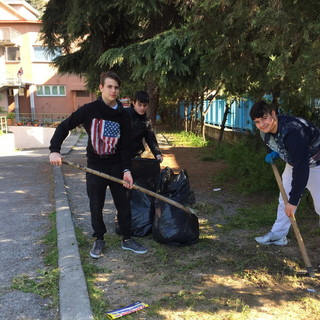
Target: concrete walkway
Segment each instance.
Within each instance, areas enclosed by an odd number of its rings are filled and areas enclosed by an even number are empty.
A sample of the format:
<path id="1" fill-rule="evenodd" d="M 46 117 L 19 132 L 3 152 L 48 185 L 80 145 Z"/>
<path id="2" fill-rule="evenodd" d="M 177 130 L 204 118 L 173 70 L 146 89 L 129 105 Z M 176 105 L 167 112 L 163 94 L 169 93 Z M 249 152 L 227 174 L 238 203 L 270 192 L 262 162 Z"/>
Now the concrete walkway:
<path id="1" fill-rule="evenodd" d="M 89 320 L 93 318 L 85 279 L 81 264 L 79 252 L 62 172 L 61 167 L 52 167 L 48 160 L 49 149 L 33 149 L 24 151 L 4 152 L 0 154 L 0 244 L 1 248 L 0 271 L 0 312 L 2 320 L 48 320 L 60 319 L 65 320 Z M 24 274 L 33 278 L 37 276 L 38 270 L 45 268 L 42 255 L 43 251 L 41 240 L 46 233 L 49 225 L 48 212 L 56 211 L 60 276 L 59 283 L 59 291 L 60 309 L 56 310 L 47 307 L 50 303 L 49 299 L 42 298 L 34 294 L 11 289 L 12 280 Z M 66 140 L 61 151 L 62 154 L 67 154 L 78 140 L 79 134 L 69 136 Z M 52 173 L 54 178 L 54 203 L 50 197 L 52 193 Z"/>
<path id="2" fill-rule="evenodd" d="M 86 282 L 81 263 L 79 251 L 67 195 L 61 167 L 54 167 L 55 193 L 56 220 L 57 226 L 60 277 L 59 286 L 60 310 L 60 316 L 61 320 L 89 320 L 93 319 Z M 61 152 L 62 155 L 67 155 L 78 140 L 79 135 L 69 137 L 64 143 Z"/>
<path id="3" fill-rule="evenodd" d="M 20 151 L 12 151 L 0 152 L 0 248 L 1 252 L 0 267 L 0 320 L 93 320 L 92 312 L 85 278 L 81 263 L 68 196 L 66 191 L 65 180 L 61 167 L 53 167 L 48 160 L 49 150 L 45 148 Z M 59 309 L 48 308 L 51 302 L 48 298 L 42 298 L 36 294 L 15 290 L 11 287 L 13 279 L 24 274 L 33 279 L 38 275 L 38 270 L 43 270 L 45 266 L 43 259 L 43 245 L 40 241 L 45 235 L 50 224 L 48 216 L 52 211 L 56 211 L 56 218 L 58 242 L 58 261 L 60 273 L 59 284 Z M 68 155 L 79 140 L 80 134 L 69 135 L 62 146 L 61 155 Z M 76 156 L 85 154 L 85 140 L 80 138 L 81 143 L 74 152 Z M 163 138 L 158 137 L 159 144 Z M 111 200 L 110 209 L 114 205 Z"/>

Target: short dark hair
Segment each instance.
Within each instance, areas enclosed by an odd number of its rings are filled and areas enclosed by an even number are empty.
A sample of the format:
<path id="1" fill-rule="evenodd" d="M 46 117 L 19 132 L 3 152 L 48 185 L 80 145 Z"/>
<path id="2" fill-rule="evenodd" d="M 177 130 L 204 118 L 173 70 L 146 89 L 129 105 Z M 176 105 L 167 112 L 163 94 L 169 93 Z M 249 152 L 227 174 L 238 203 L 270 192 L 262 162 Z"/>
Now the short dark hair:
<path id="1" fill-rule="evenodd" d="M 105 82 L 106 77 L 107 78 L 110 78 L 114 80 L 118 83 L 119 87 L 121 86 L 121 81 L 119 76 L 114 72 L 109 70 L 110 71 L 105 71 L 101 72 L 100 77 L 100 84 L 103 86 Z"/>
<path id="2" fill-rule="evenodd" d="M 133 101 L 135 102 L 138 101 L 142 103 L 149 103 L 149 94 L 147 92 L 143 91 L 136 91 L 134 95 Z"/>
<path id="3" fill-rule="evenodd" d="M 252 120 L 259 118 L 261 118 L 266 114 L 271 114 L 273 110 L 274 111 L 277 113 L 277 111 L 276 107 L 262 100 L 257 102 L 251 107 L 250 113 L 249 113 Z"/>

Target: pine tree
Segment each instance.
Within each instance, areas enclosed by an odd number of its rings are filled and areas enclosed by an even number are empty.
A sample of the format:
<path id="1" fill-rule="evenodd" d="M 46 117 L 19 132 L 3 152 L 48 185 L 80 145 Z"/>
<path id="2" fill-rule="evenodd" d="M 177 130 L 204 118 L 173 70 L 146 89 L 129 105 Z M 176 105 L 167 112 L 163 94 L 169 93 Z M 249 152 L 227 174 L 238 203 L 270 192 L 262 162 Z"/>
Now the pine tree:
<path id="1" fill-rule="evenodd" d="M 48 1 L 44 0 L 26 0 L 27 4 L 28 3 L 40 13 L 40 18 L 43 13 L 45 9 L 45 7 Z"/>
<path id="2" fill-rule="evenodd" d="M 300 0 L 174 0 L 138 0 L 134 1 L 120 0 L 105 1 L 101 0 L 50 0 L 43 16 L 43 39 L 51 51 L 60 46 L 64 53 L 54 61 L 60 72 L 71 72 L 85 76 L 89 88 L 96 88 L 99 74 L 101 70 L 112 68 L 133 88 L 144 86 L 152 95 L 152 117 L 154 121 L 157 110 L 159 98 L 174 105 L 176 100 L 183 99 L 197 102 L 209 89 L 223 88 L 225 94 L 236 96 L 248 96 L 259 99 L 266 94 L 272 94 L 275 103 L 281 102 L 284 107 L 295 112 L 311 113 L 307 106 L 320 95 L 319 71 L 320 39 L 320 2 L 313 0 L 307 2 Z"/>
<path id="3" fill-rule="evenodd" d="M 297 114 L 305 114 L 305 106 L 310 109 L 310 101 L 319 97 L 320 93 L 319 63 L 320 59 L 320 17 L 318 13 L 320 9 L 320 3 L 315 0 L 307 1 L 272 0 L 268 1 L 261 0 L 245 1 L 205 0 L 192 8 L 189 27 L 198 49 L 205 53 L 202 58 L 204 68 L 214 70 L 221 78 L 225 86 L 226 91 L 236 95 L 247 95 L 259 99 L 265 94 L 272 94 L 275 103 L 281 102 L 283 108 Z M 208 48 L 207 53 L 204 48 Z"/>

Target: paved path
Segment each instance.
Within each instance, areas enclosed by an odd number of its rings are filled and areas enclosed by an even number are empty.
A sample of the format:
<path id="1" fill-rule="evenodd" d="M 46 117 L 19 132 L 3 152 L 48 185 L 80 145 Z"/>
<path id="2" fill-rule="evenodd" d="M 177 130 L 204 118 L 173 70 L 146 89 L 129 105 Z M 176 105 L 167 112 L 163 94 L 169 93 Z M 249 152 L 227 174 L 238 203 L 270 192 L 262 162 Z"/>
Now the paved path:
<path id="1" fill-rule="evenodd" d="M 58 319 L 65 320 L 88 320 L 93 319 L 88 296 L 87 289 L 81 264 L 68 201 L 64 186 L 64 179 L 60 168 L 52 167 L 48 161 L 48 149 L 35 149 L 33 150 L 0 154 L 0 250 L 1 254 L 0 265 L 0 320 L 54 320 Z M 47 307 L 52 302 L 47 298 L 42 298 L 35 294 L 12 289 L 12 280 L 24 274 L 32 278 L 39 276 L 38 270 L 42 270 L 46 267 L 43 261 L 44 247 L 41 241 L 50 226 L 49 214 L 56 210 L 60 275 L 59 288 L 60 305 L 59 310 Z M 67 153 L 78 139 L 79 135 L 71 135 L 65 142 L 61 153 Z"/>
<path id="2" fill-rule="evenodd" d="M 65 186 L 65 179 L 73 185 L 73 194 L 68 196 L 79 198 L 75 202 L 82 207 L 83 215 L 78 214 L 77 224 L 82 220 L 86 221 L 81 227 L 87 231 L 89 237 L 92 232 L 89 221 L 88 201 L 85 194 L 85 180 L 84 173 L 64 176 L 61 168 L 51 166 L 48 160 L 48 149 L 32 149 L 34 150 L 0 153 L 0 283 L 0 320 L 93 320 L 85 279 L 81 264 L 69 202 Z M 45 248 L 41 241 L 50 226 L 49 214 L 56 211 L 60 276 L 59 285 L 59 297 L 60 303 L 58 309 L 49 308 L 51 300 L 32 293 L 26 293 L 19 290 L 12 289 L 12 281 L 23 274 L 33 279 L 39 276 L 39 270 L 46 268 L 43 260 Z M 70 135 L 64 143 L 61 153 L 66 154 L 73 150 L 70 155 L 71 160 L 85 164 L 85 154 L 86 136 L 79 140 L 79 135 Z M 114 206 L 110 196 L 106 198 L 107 203 L 106 214 L 114 215 Z M 77 208 L 71 208 L 73 212 L 77 212 Z M 62 170 L 66 171 L 67 167 Z"/>

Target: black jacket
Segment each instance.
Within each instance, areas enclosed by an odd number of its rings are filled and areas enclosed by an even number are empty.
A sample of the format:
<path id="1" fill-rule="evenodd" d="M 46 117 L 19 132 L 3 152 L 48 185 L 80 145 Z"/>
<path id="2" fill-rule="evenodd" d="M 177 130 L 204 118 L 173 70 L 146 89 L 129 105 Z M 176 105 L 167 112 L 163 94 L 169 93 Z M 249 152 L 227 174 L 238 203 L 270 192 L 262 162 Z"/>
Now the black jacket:
<path id="1" fill-rule="evenodd" d="M 154 156 L 161 155 L 161 152 L 158 145 L 155 134 L 152 127 L 150 120 L 145 115 L 139 115 L 134 109 L 132 104 L 130 107 L 125 109 L 130 116 L 131 122 L 131 154 L 133 159 L 138 156 L 144 152 L 145 148 L 143 142 L 143 138 L 145 141 L 149 147 Z"/>
<path id="2" fill-rule="evenodd" d="M 130 138 L 130 119 L 124 109 L 120 101 L 118 101 L 118 108 L 114 109 L 106 105 L 100 97 L 95 101 L 84 105 L 74 112 L 66 119 L 59 124 L 50 142 L 50 152 L 60 152 L 61 146 L 64 140 L 68 136 L 69 131 L 82 124 L 88 134 L 87 155 L 88 164 L 99 163 L 105 165 L 121 163 L 123 169 L 131 169 Z"/>

